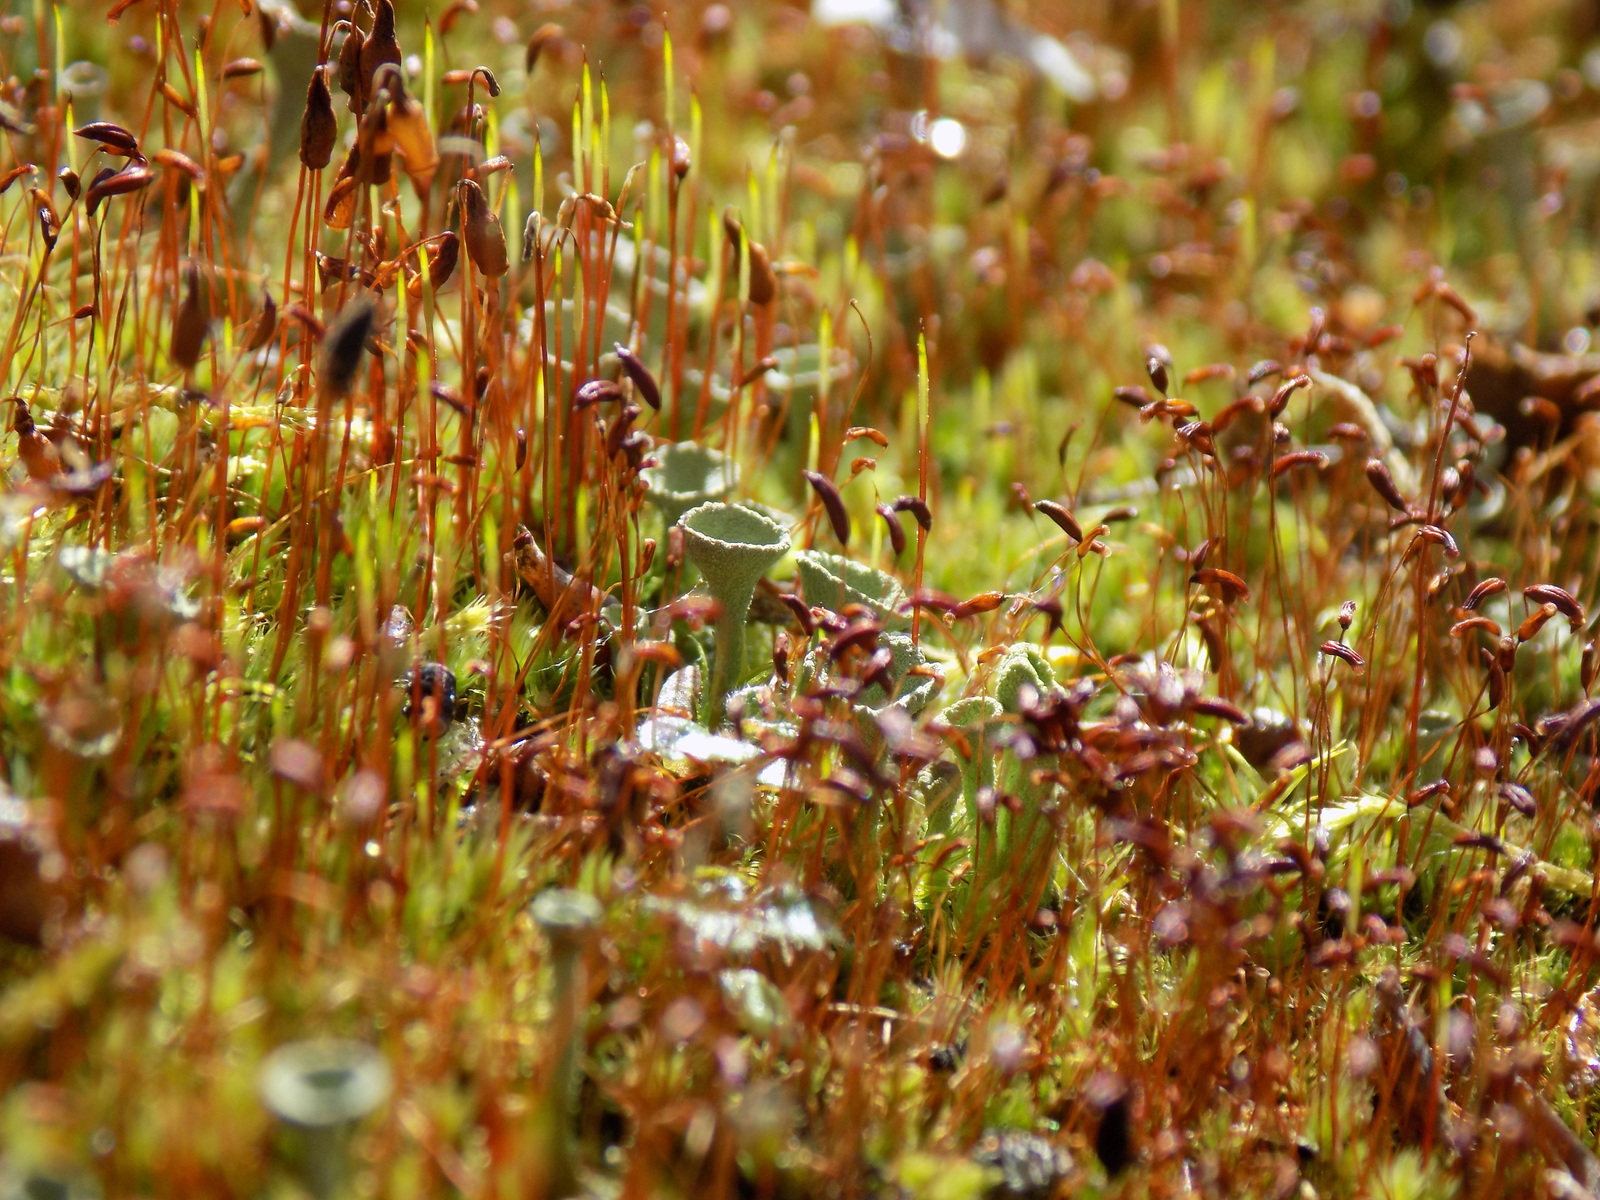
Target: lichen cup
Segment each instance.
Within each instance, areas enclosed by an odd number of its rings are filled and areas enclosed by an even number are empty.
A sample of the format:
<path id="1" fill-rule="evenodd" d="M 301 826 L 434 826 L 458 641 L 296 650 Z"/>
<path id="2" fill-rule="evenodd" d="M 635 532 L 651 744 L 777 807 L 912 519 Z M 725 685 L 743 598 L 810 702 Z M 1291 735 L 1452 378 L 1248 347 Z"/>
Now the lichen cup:
<path id="1" fill-rule="evenodd" d="M 956 897 L 955 909 L 965 922 L 975 910 L 990 906 L 1003 861 L 999 846 L 998 813 L 995 820 L 985 820 L 980 810 L 980 793 L 993 790 L 995 782 L 994 735 L 1004 712 L 1001 704 L 991 697 L 980 695 L 957 700 L 940 715 L 944 725 L 962 732 L 966 750 L 955 758 L 960 773 L 962 802 L 973 838 L 971 872 Z"/>
<path id="2" fill-rule="evenodd" d="M 384 1102 L 392 1090 L 392 1073 L 386 1060 L 377 1049 L 358 1041 L 322 1038 L 285 1044 L 268 1056 L 261 1069 L 259 1087 L 263 1102 L 275 1116 L 301 1133 L 307 1186 L 316 1200 L 326 1200 L 339 1192 L 347 1172 L 345 1141 L 351 1125 Z"/>
<path id="3" fill-rule="evenodd" d="M 725 697 L 743 678 L 745 626 L 757 582 L 792 546 L 787 530 L 771 518 L 748 507 L 712 501 L 685 512 L 679 522 L 685 532 L 685 550 L 691 562 L 701 573 L 710 592 L 722 607 L 715 631 L 714 660 L 710 683 L 702 698 L 701 721 L 714 728 L 724 720 Z"/>
<path id="4" fill-rule="evenodd" d="M 660 445 L 651 454 L 657 465 L 643 469 L 641 475 L 646 485 L 646 497 L 663 515 L 666 526 L 670 528 L 689 510 L 702 504 L 725 499 L 737 485 L 740 476 L 737 463 L 722 452 L 691 442 Z"/>
<path id="5" fill-rule="evenodd" d="M 905 599 L 904 590 L 893 577 L 884 572 L 835 554 L 813 550 L 802 550 L 795 555 L 795 564 L 801 587 L 807 603 L 826 607 L 837 611 L 852 603 L 862 604 L 874 612 L 886 630 L 899 632 L 909 628 L 910 618 L 898 608 Z"/>
<path id="6" fill-rule="evenodd" d="M 604 913 L 598 900 L 590 894 L 558 887 L 539 894 L 531 904 L 530 915 L 550 944 L 552 983 L 551 1051 L 556 1064 L 544 1100 L 535 1113 L 535 1139 L 542 1147 L 543 1193 L 557 1200 L 579 1194 L 577 1151 L 572 1142 L 572 1112 L 576 1105 L 580 1081 L 577 1060 L 582 993 L 582 951 L 600 925 Z"/>

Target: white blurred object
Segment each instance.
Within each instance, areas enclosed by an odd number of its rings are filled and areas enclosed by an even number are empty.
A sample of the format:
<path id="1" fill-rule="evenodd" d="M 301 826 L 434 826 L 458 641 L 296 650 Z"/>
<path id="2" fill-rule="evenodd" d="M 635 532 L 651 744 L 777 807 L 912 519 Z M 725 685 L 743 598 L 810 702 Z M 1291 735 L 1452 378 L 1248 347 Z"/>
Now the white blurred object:
<path id="1" fill-rule="evenodd" d="M 820 24 L 827 26 L 861 23 L 882 27 L 894 24 L 898 18 L 894 0 L 814 0 L 811 17 Z"/>
<path id="2" fill-rule="evenodd" d="M 1094 99 L 1097 92 L 1095 80 L 1065 44 L 1047 35 L 1037 33 L 1028 39 L 1025 56 L 1041 74 L 1048 79 L 1071 100 L 1084 104 Z"/>
<path id="3" fill-rule="evenodd" d="M 811 16 L 820 25 L 868 24 L 884 32 L 894 48 L 908 52 L 916 50 L 944 59 L 963 54 L 977 58 L 999 55 L 1021 59 L 1073 101 L 1084 104 L 1096 98 L 1099 90 L 1094 76 L 1066 44 L 1021 23 L 990 0 L 949 0 L 939 5 L 924 0 L 813 0 Z"/>

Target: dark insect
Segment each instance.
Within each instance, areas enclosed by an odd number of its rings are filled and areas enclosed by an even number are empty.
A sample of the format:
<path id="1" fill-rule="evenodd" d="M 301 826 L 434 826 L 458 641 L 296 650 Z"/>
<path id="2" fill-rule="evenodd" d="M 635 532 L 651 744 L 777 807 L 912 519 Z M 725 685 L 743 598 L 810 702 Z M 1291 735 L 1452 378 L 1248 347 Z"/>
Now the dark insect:
<path id="1" fill-rule="evenodd" d="M 429 732 L 438 733 L 448 728 L 455 718 L 457 699 L 456 677 L 450 669 L 438 662 L 426 662 L 407 672 L 401 682 L 407 696 L 402 709 L 403 715 Z"/>

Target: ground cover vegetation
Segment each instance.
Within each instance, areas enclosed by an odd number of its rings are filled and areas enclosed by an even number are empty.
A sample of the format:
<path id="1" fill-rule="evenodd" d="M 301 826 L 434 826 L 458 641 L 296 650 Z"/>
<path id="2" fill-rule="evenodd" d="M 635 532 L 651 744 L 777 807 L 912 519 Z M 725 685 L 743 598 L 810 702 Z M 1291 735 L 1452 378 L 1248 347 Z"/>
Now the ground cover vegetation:
<path id="1" fill-rule="evenodd" d="M 10 0 L 0 4 L 0 451 L 0 1188 L 6 1196 L 1567 1197 L 1600 1195 L 1596 848 L 1599 355 L 1600 14 L 1577 0 L 925 4 L 338 0 Z"/>

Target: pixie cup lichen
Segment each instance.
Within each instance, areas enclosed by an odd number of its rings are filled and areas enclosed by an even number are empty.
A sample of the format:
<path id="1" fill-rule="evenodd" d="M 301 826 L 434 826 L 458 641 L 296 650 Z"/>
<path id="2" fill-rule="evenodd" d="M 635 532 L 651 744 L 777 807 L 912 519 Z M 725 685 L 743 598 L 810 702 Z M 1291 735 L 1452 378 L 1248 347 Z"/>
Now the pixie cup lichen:
<path id="1" fill-rule="evenodd" d="M 571 1135 L 571 1112 L 576 1103 L 579 1083 L 577 1057 L 582 990 L 582 951 L 600 923 L 604 912 L 592 894 L 556 887 L 538 895 L 531 904 L 530 916 L 549 942 L 552 983 L 551 1053 L 554 1066 L 543 1104 L 535 1111 L 536 1137 L 541 1147 L 542 1194 L 558 1199 L 578 1193 L 577 1154 Z"/>
<path id="2" fill-rule="evenodd" d="M 344 1141 L 351 1125 L 386 1101 L 392 1087 L 392 1074 L 386 1059 L 373 1047 L 354 1041 L 322 1038 L 286 1044 L 270 1054 L 262 1065 L 259 1087 L 263 1102 L 274 1115 L 299 1132 L 303 1148 L 306 1185 L 318 1200 L 338 1194 L 347 1171 Z"/>
<path id="3" fill-rule="evenodd" d="M 958 700 L 943 711 L 942 720 L 945 725 L 960 732 L 963 749 L 955 758 L 961 781 L 961 795 L 969 835 L 973 839 L 972 870 L 956 900 L 956 910 L 963 922 L 989 910 L 1004 860 L 999 846 L 997 821 L 985 819 L 982 813 L 981 793 L 993 791 L 995 780 L 993 741 L 995 729 L 1005 710 L 993 697 L 979 695 Z M 951 880 L 953 876 L 943 875 L 940 882 Z"/>
<path id="4" fill-rule="evenodd" d="M 906 596 L 900 584 L 887 573 L 835 554 L 813 550 L 802 550 L 795 555 L 795 562 L 798 578 L 807 603 L 826 607 L 837 611 L 852 603 L 864 605 L 873 611 L 886 630 L 903 631 L 911 625 L 908 615 L 899 609 Z"/>
<path id="5" fill-rule="evenodd" d="M 684 513 L 679 522 L 685 532 L 685 550 L 691 562 L 700 571 L 711 594 L 722 606 L 716 625 L 714 657 L 710 683 L 702 698 L 701 719 L 710 726 L 723 722 L 725 696 L 743 677 L 745 625 L 756 585 L 763 576 L 792 546 L 787 531 L 773 519 L 748 507 L 712 501 Z"/>
<path id="6" fill-rule="evenodd" d="M 737 486 L 739 475 L 737 463 L 722 452 L 691 442 L 660 445 L 651 453 L 657 464 L 640 472 L 645 483 L 647 499 L 661 512 L 669 529 L 687 511 L 702 504 L 723 499 Z"/>

